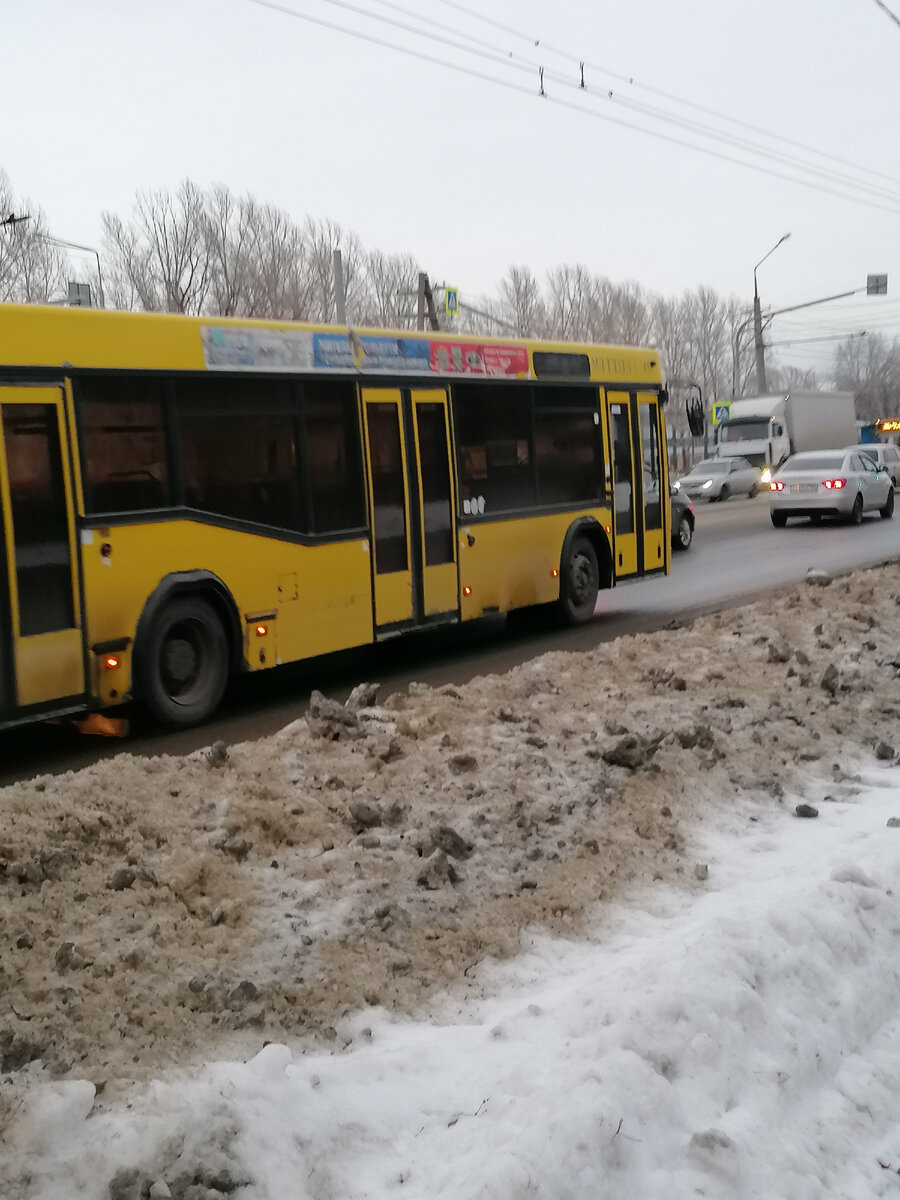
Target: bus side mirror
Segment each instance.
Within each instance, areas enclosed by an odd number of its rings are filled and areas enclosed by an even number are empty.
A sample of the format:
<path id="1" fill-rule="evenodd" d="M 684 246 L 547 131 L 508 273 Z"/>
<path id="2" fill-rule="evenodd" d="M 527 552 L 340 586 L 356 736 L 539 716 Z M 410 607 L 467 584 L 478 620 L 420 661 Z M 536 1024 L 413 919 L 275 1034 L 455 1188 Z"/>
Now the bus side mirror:
<path id="1" fill-rule="evenodd" d="M 691 434 L 695 437 L 699 437 L 703 435 L 705 427 L 705 421 L 701 397 L 698 395 L 692 397 L 686 401 L 686 411 L 688 424 Z"/>

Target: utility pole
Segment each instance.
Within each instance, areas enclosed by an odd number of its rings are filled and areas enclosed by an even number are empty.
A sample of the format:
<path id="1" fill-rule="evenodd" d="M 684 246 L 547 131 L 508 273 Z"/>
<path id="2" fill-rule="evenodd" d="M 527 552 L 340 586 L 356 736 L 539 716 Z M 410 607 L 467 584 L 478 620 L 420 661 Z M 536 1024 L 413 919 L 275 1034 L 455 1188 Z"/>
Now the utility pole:
<path id="1" fill-rule="evenodd" d="M 333 252 L 333 275 L 336 325 L 346 325 L 346 303 L 343 276 L 341 250 L 336 248 Z"/>
<path id="2" fill-rule="evenodd" d="M 754 270 L 754 303 L 753 314 L 757 394 L 761 396 L 767 393 L 767 384 L 765 368 L 765 355 L 762 332 L 762 322 L 760 301 L 756 284 L 756 274 Z"/>
<path id="3" fill-rule="evenodd" d="M 427 274 L 420 272 L 418 276 L 417 303 L 417 330 L 425 331 L 426 308 L 430 328 L 434 331 L 439 331 L 440 327 L 434 303 L 431 286 Z"/>
<path id="4" fill-rule="evenodd" d="M 762 322 L 761 309 L 757 281 L 757 269 L 779 246 L 791 236 L 790 232 L 783 235 L 780 239 L 754 267 L 754 304 L 753 309 L 757 392 L 759 396 L 767 393 L 767 386 L 765 368 L 765 353 L 762 334 Z"/>

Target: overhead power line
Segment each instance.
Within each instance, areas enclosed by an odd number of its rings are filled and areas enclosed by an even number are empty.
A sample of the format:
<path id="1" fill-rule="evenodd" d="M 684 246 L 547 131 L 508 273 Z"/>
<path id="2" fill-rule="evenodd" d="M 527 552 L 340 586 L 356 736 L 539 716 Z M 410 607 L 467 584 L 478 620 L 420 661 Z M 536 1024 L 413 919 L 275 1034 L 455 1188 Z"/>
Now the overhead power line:
<path id="1" fill-rule="evenodd" d="M 547 52 L 564 58 L 571 63 L 583 61 L 585 67 L 636 89 L 642 90 L 672 102 L 732 124 L 782 143 L 829 160 L 856 171 L 862 170 L 896 184 L 900 184 L 900 179 L 816 148 L 741 119 L 640 81 L 631 75 L 626 75 L 599 64 L 583 60 L 581 56 L 554 46 L 521 30 L 494 20 L 453 0 L 437 0 L 437 2 L 526 42 Z M 384 4 L 387 0 L 375 0 Z"/>
<path id="2" fill-rule="evenodd" d="M 390 0 L 375 1 L 418 22 L 457 35 L 453 38 L 418 28 L 408 22 L 382 15 L 349 0 L 323 0 L 328 4 L 362 17 L 490 62 L 540 81 L 540 90 L 543 95 L 545 81 L 578 92 L 591 101 L 621 106 L 639 115 L 757 156 L 793 170 L 800 170 L 839 186 L 866 193 L 892 204 L 900 204 L 900 194 L 878 185 L 868 183 L 856 173 L 846 174 L 804 161 L 780 151 L 650 105 L 629 99 L 606 87 L 599 90 L 585 82 L 584 63 L 578 78 L 547 69 L 538 60 L 524 59 L 480 39 L 457 40 L 464 34 L 459 30 L 424 17 Z"/>
<path id="3" fill-rule="evenodd" d="M 885 194 L 886 203 L 841 189 L 846 186 L 859 187 L 857 183 L 832 187 L 724 153 L 670 134 L 553 96 L 541 90 L 540 98 L 556 105 L 706 156 L 714 158 L 779 179 L 894 214 L 900 213 L 900 196 Z M 247 0 L 252 4 L 434 65 L 534 98 L 539 95 L 535 87 L 527 87 L 449 60 L 308 14 L 300 12 L 274 0 Z M 789 163 L 790 169 L 818 171 L 802 163 Z M 346 8 L 356 8 L 340 0 L 327 0 Z M 492 60 L 506 66 L 511 65 L 491 55 Z M 415 30 L 408 30 L 419 36 L 431 36 Z M 475 53 L 469 48 L 456 46 L 467 53 Z M 521 69 L 521 64 L 515 63 L 516 69 Z M 371 18 L 375 14 L 363 13 Z M 861 185 L 866 190 L 870 185 Z"/>
<path id="4" fill-rule="evenodd" d="M 900 18 L 881 0 L 874 0 L 877 6 L 896 24 L 900 27 Z"/>

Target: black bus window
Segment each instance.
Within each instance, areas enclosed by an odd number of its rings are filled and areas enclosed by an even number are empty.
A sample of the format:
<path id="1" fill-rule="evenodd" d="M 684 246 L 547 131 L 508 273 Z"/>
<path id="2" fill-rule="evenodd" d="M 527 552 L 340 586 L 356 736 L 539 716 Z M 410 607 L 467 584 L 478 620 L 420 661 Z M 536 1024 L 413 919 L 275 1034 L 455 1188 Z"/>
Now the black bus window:
<path id="1" fill-rule="evenodd" d="M 307 453 L 308 488 L 312 510 L 311 533 L 329 533 L 363 528 L 366 524 L 362 465 L 355 384 L 332 381 L 306 383 L 303 388 L 303 416 Z"/>
<path id="2" fill-rule="evenodd" d="M 230 518 L 292 531 L 300 528 L 299 480 L 295 435 L 294 408 L 289 385 L 285 381 L 212 379 L 208 380 L 179 380 L 176 386 L 178 425 L 185 504 L 189 507 Z"/>
<path id="3" fill-rule="evenodd" d="M 530 508 L 536 504 L 535 475 L 531 452 L 531 390 L 529 386 L 461 384 L 454 386 L 453 393 L 460 480 L 460 502 L 465 515 L 493 514 Z"/>
<path id="4" fill-rule="evenodd" d="M 164 385 L 162 381 L 121 376 L 113 378 L 86 378 L 77 383 L 78 417 L 81 431 L 83 479 L 85 512 L 89 514 L 128 512 L 166 507 L 171 504 L 163 414 Z"/>

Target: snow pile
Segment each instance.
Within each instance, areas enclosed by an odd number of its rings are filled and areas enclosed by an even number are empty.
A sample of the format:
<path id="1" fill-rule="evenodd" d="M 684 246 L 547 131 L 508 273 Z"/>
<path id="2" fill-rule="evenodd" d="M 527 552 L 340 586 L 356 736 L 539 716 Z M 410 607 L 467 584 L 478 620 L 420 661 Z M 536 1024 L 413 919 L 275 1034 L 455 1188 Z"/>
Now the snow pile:
<path id="1" fill-rule="evenodd" d="M 663 633 L 624 639 L 581 655 L 551 654 L 506 674 L 436 691 L 418 685 L 381 701 L 363 687 L 345 708 L 316 697 L 308 715 L 268 741 L 150 762 L 119 756 L 79 773 L 0 790 L 2 903 L 0 1193 L 26 1197 L 174 1197 L 391 1196 L 503 1197 L 900 1195 L 895 1177 L 875 1159 L 899 1165 L 897 1068 L 900 912 L 891 891 L 900 839 L 894 742 L 900 702 L 900 663 L 893 649 L 900 616 L 900 569 L 892 566 L 793 592 Z M 818 823 L 793 815 L 802 802 L 820 810 Z M 212 1057 L 249 1059 L 192 1070 Z"/>

